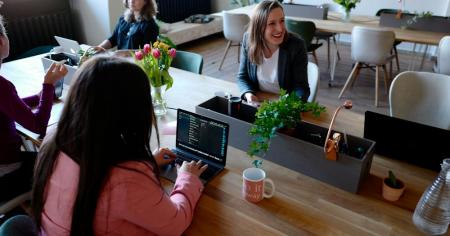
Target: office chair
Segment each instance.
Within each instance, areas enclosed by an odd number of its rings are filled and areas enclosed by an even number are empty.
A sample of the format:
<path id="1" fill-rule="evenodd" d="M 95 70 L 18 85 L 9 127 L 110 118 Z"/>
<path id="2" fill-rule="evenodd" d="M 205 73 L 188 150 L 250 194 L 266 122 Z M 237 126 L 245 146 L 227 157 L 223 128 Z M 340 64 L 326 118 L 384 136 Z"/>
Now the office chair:
<path id="1" fill-rule="evenodd" d="M 173 60 L 171 66 L 180 69 L 188 71 L 195 73 L 200 74 L 202 73 L 203 63 L 203 57 L 199 54 L 191 52 L 177 50 L 176 56 Z"/>
<path id="2" fill-rule="evenodd" d="M 250 20 L 249 16 L 246 14 L 236 14 L 223 11 L 223 30 L 225 38 L 229 41 L 227 45 L 219 66 L 219 70 L 221 70 L 224 61 L 229 49 L 232 45 L 232 42 L 238 42 L 238 44 L 232 46 L 238 46 L 238 63 L 240 56 L 240 47 L 243 36 L 246 30 L 248 24 Z"/>
<path id="3" fill-rule="evenodd" d="M 308 62 L 307 68 L 308 78 L 308 82 L 310 90 L 310 94 L 307 100 L 309 102 L 314 102 L 316 98 L 317 93 L 320 79 L 319 80 L 320 75 L 318 66 L 315 64 L 311 62 Z"/>
<path id="4" fill-rule="evenodd" d="M 450 76 L 428 72 L 423 72 L 407 71 L 399 74 L 393 81 L 391 86 L 389 95 L 390 109 L 390 115 L 396 117 L 436 127 L 448 130 L 450 130 Z"/>
<path id="5" fill-rule="evenodd" d="M 393 49 L 396 61 L 397 71 L 400 71 L 399 59 L 398 56 L 397 45 L 398 45 L 403 41 L 395 40 L 393 44 L 392 50 Z M 382 13 L 386 13 L 395 14 L 399 11 L 396 9 L 379 9 L 376 14 L 376 16 L 380 17 Z"/>
<path id="6" fill-rule="evenodd" d="M 388 91 L 388 75 L 386 67 L 386 64 L 391 61 L 394 56 L 390 54 L 391 49 L 395 38 L 394 32 L 386 30 L 357 26 L 355 26 L 352 31 L 352 39 L 351 50 L 352 58 L 356 63 L 345 84 L 338 97 L 341 98 L 343 94 L 347 89 L 350 84 L 354 82 L 361 68 L 371 68 L 372 66 L 376 68 L 375 85 L 375 106 L 378 106 L 378 91 L 379 71 L 380 67 L 384 69 L 385 90 Z"/>
<path id="7" fill-rule="evenodd" d="M 318 60 L 315 52 L 318 48 L 322 46 L 322 43 L 317 44 L 313 43 L 312 44 L 312 40 L 316 31 L 316 27 L 314 23 L 309 21 L 297 21 L 289 19 L 286 19 L 286 27 L 288 31 L 298 34 L 305 42 L 306 44 L 307 52 L 313 53 L 312 54 L 316 65 L 318 65 Z"/>

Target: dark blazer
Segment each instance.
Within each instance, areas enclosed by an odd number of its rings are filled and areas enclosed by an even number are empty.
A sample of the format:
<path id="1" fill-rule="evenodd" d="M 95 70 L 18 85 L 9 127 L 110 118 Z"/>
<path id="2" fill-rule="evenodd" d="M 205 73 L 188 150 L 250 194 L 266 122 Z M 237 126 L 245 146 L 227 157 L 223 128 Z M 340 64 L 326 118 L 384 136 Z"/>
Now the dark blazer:
<path id="1" fill-rule="evenodd" d="M 144 20 L 137 22 L 129 22 L 125 21 L 124 16 L 121 16 L 112 35 L 108 39 L 113 47 L 116 46 L 118 50 L 125 49 L 136 49 L 143 48 L 144 44 L 151 44 L 155 42 L 159 33 L 159 29 L 154 19 L 152 18 L 149 20 Z"/>
<path id="2" fill-rule="evenodd" d="M 290 93 L 293 91 L 304 101 L 308 99 L 310 92 L 307 75 L 307 67 L 308 61 L 306 47 L 304 40 L 297 36 L 291 33 L 288 33 L 286 41 L 281 44 L 279 49 L 278 70 L 278 79 L 280 87 Z M 260 90 L 257 78 L 257 65 L 250 62 L 248 55 L 248 48 L 247 43 L 248 34 L 244 33 L 241 50 L 239 71 L 237 77 L 237 82 L 241 92 L 241 96 L 244 100 L 244 94 L 248 92 L 255 92 Z"/>

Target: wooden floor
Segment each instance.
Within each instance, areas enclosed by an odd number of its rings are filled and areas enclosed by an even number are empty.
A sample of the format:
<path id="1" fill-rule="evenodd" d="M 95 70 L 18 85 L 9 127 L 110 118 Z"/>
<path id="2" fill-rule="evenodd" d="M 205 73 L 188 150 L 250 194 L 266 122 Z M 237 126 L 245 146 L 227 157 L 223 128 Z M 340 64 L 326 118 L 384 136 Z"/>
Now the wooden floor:
<path id="1" fill-rule="evenodd" d="M 379 107 L 374 107 L 375 87 L 375 71 L 367 69 L 362 70 L 354 85 L 354 87 L 346 91 L 342 99 L 337 98 L 352 68 L 351 51 L 349 44 L 340 44 L 339 48 L 341 59 L 337 64 L 334 82 L 332 83 L 332 87 L 327 86 L 330 78 L 327 62 L 327 46 L 325 41 L 324 45 L 317 50 L 320 73 L 320 83 L 316 101 L 324 105 L 337 107 L 346 99 L 352 99 L 354 106 L 352 110 L 359 113 L 363 113 L 367 110 L 374 111 L 385 114 L 389 114 L 388 92 L 385 92 L 383 78 L 380 79 L 379 92 Z M 217 70 L 226 46 L 226 41 L 221 34 L 217 34 L 182 45 L 177 49 L 195 52 L 201 54 L 204 58 L 203 74 L 216 78 L 231 81 L 236 81 L 236 76 L 239 65 L 237 60 L 238 56 L 238 51 L 237 47 L 231 47 L 223 65 L 222 70 Z M 402 72 L 407 69 L 411 56 L 408 52 L 399 51 L 400 68 Z M 432 61 L 426 60 L 422 71 L 432 71 Z M 393 78 L 398 73 L 394 63 Z M 308 60 L 313 61 L 311 55 Z"/>

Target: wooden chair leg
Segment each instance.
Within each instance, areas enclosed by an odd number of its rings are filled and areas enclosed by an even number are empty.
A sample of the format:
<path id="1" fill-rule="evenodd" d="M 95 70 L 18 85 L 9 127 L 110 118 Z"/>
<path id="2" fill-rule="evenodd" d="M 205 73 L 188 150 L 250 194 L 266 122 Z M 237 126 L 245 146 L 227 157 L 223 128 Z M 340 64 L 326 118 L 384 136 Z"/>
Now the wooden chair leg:
<path id="1" fill-rule="evenodd" d="M 377 64 L 376 68 L 376 72 L 375 85 L 375 106 L 378 107 L 378 92 L 379 76 L 379 67 Z"/>
<path id="2" fill-rule="evenodd" d="M 318 65 L 318 61 L 315 50 L 311 52 L 313 53 L 312 54 L 316 65 Z"/>
<path id="3" fill-rule="evenodd" d="M 397 70 L 397 72 L 400 72 L 400 68 L 398 54 L 396 46 L 394 46 L 393 50 L 394 48 L 394 50 L 396 62 Z"/>
<path id="4" fill-rule="evenodd" d="M 384 73 L 385 90 L 386 94 L 388 93 L 388 87 L 389 89 L 388 81 L 390 81 L 390 78 L 388 76 L 386 65 L 382 65 L 382 66 Z"/>
<path id="5" fill-rule="evenodd" d="M 351 82 L 354 78 L 354 76 L 358 67 L 360 66 L 360 62 L 356 62 L 356 63 L 346 82 L 338 97 L 339 98 L 341 98 L 343 94 L 347 89 Z"/>
<path id="6" fill-rule="evenodd" d="M 361 69 L 361 65 L 360 64 L 357 68 L 354 76 L 355 78 L 352 82 L 350 86 L 351 86 L 352 89 L 353 87 L 355 82 L 357 77 L 358 77 Z"/>
<path id="7" fill-rule="evenodd" d="M 232 42 L 230 41 L 229 40 L 225 51 L 221 60 L 218 70 L 221 70 L 223 63 L 230 47 Z"/>

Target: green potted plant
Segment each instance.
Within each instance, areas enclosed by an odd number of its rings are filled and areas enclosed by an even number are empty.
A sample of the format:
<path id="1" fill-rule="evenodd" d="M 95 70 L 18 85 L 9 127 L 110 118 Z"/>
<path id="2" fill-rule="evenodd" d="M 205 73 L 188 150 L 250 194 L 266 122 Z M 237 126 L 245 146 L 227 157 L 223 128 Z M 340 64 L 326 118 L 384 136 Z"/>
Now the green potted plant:
<path id="1" fill-rule="evenodd" d="M 257 113 L 255 115 L 255 120 L 252 127 L 249 132 L 253 139 L 247 152 L 250 157 L 259 154 L 265 155 L 270 145 L 270 140 L 275 136 L 277 131 L 281 129 L 289 130 L 294 128 L 301 119 L 301 112 L 311 112 L 315 116 L 319 116 L 321 112 L 325 112 L 325 107 L 321 106 L 315 102 L 303 102 L 295 93 L 287 94 L 285 90 L 281 90 L 279 99 L 271 101 L 264 101 L 258 109 Z"/>
<path id="2" fill-rule="evenodd" d="M 343 18 L 345 21 L 349 21 L 350 19 L 350 11 L 357 6 L 355 5 L 361 1 L 362 0 L 332 0 L 336 3 L 340 5 L 341 5 L 345 12 L 344 16 L 343 14 Z"/>
<path id="3" fill-rule="evenodd" d="M 405 189 L 405 185 L 401 180 L 397 179 L 393 172 L 390 169 L 388 173 L 389 176 L 383 179 L 382 194 L 383 198 L 389 201 L 396 201 L 400 198 L 403 193 Z"/>

